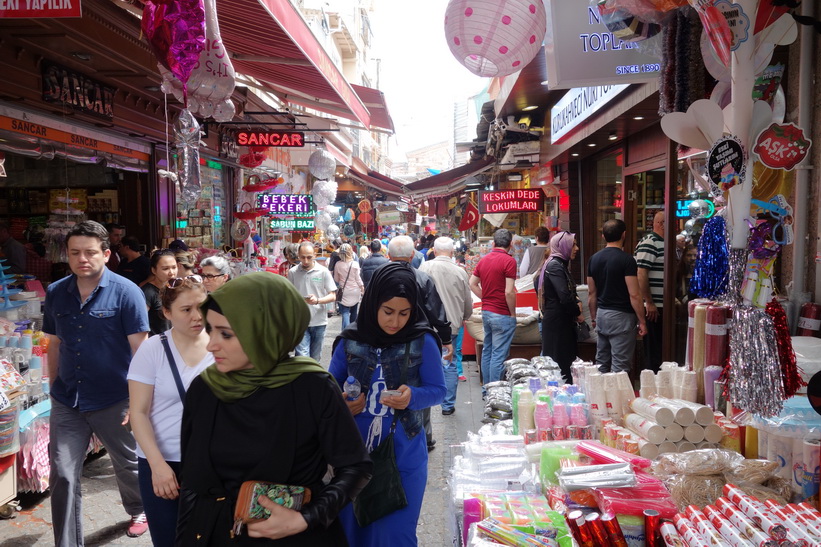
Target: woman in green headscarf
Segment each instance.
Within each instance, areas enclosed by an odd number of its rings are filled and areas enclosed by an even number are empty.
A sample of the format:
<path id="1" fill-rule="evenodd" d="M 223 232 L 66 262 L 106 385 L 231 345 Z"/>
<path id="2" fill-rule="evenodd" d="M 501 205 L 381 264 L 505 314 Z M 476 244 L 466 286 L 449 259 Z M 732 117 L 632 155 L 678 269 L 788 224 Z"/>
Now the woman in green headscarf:
<path id="1" fill-rule="evenodd" d="M 337 519 L 338 512 L 361 490 L 370 478 L 371 464 L 354 421 L 333 378 L 318 363 L 307 357 L 289 358 L 289 354 L 300 341 L 309 322 L 309 309 L 292 285 L 282 277 L 261 272 L 242 276 L 212 292 L 202 306 L 210 341 L 208 347 L 216 362 L 192 382 L 186 397 L 182 428 L 182 484 L 177 545 L 346 545 L 345 536 Z M 265 499 L 260 503 L 272 512 L 269 519 L 248 525 L 241 535 L 232 538 L 234 506 L 241 483 L 251 480 L 309 487 L 313 499 L 300 511 L 292 511 Z M 334 478 L 325 486 L 322 480 L 330 464 L 334 469 Z"/>

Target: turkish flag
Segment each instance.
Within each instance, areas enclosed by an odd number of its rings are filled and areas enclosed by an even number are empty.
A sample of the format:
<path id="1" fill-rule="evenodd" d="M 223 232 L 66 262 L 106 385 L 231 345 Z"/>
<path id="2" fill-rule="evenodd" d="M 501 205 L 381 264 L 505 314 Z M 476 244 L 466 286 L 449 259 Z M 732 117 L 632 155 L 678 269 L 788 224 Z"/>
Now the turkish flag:
<path id="1" fill-rule="evenodd" d="M 478 209 L 474 206 L 472 202 L 468 201 L 460 223 L 458 228 L 460 232 L 468 230 L 477 224 L 480 217 Z"/>

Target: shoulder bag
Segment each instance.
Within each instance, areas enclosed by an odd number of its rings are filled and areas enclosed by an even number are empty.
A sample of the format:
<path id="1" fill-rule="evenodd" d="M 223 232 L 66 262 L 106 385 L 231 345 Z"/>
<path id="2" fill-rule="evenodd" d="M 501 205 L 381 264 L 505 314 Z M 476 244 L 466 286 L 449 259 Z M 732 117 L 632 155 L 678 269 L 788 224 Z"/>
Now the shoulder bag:
<path id="1" fill-rule="evenodd" d="M 342 285 L 337 287 L 336 298 L 336 302 L 341 303 L 343 296 L 344 292 L 344 288 L 350 275 L 353 265 L 352 261 L 349 265 L 348 272 Z"/>
<path id="2" fill-rule="evenodd" d="M 160 338 L 164 348 L 167 358 L 170 367 L 179 393 L 180 398 L 184 405 L 186 391 L 183 385 L 178 369 L 165 333 L 161 333 Z"/>
<path id="3" fill-rule="evenodd" d="M 408 505 L 395 457 L 394 438 L 398 412 L 395 408 L 389 434 L 369 455 L 373 463 L 372 479 L 353 501 L 353 509 L 358 525 L 363 528 L 380 519 Z M 406 346 L 404 365 L 401 372 L 400 385 L 406 383 L 407 371 L 410 355 L 409 351 L 410 342 Z"/>

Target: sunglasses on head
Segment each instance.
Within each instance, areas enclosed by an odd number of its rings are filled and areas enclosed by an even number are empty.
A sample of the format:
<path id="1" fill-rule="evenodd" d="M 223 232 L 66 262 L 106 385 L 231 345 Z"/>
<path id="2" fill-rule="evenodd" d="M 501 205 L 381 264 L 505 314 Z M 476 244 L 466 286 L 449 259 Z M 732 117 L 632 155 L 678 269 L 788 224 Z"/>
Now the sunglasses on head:
<path id="1" fill-rule="evenodd" d="M 203 284 L 203 277 L 195 274 L 184 277 L 178 277 L 170 279 L 165 286 L 170 289 L 174 289 L 178 288 L 187 282 L 194 284 Z"/>

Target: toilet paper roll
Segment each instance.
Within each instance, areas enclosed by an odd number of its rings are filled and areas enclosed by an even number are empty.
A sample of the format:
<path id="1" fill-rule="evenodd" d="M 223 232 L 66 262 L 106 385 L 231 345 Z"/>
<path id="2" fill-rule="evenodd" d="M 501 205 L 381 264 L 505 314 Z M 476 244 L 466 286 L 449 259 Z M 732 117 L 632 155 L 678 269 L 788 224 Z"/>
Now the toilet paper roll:
<path id="1" fill-rule="evenodd" d="M 670 409 L 674 414 L 674 422 L 684 427 L 693 424 L 695 421 L 695 412 L 688 406 L 684 405 L 682 401 L 678 399 L 673 399 L 660 396 L 656 396 L 650 400 L 659 405 Z"/>
<path id="2" fill-rule="evenodd" d="M 684 428 L 684 438 L 685 440 L 695 444 L 704 441 L 705 437 L 704 427 L 698 424 L 693 424 Z"/>
<path id="3" fill-rule="evenodd" d="M 659 396 L 671 398 L 673 394 L 673 371 L 668 369 L 669 370 L 660 370 L 656 376 L 657 392 Z"/>
<path id="4" fill-rule="evenodd" d="M 773 434 L 768 435 L 768 441 L 767 460 L 778 463 L 779 467 L 775 472 L 776 475 L 787 480 L 791 480 L 792 463 L 792 454 L 793 444 L 791 438 Z"/>
<path id="5" fill-rule="evenodd" d="M 666 407 L 657 404 L 645 398 L 637 398 L 632 401 L 631 406 L 633 412 L 650 419 L 663 427 L 670 425 L 675 421 L 675 417 L 673 411 Z"/>
<path id="6" fill-rule="evenodd" d="M 716 424 L 710 424 L 704 427 L 704 435 L 705 441 L 714 444 L 720 443 L 724 435 L 724 433 L 720 426 Z"/>
<path id="7" fill-rule="evenodd" d="M 681 453 L 682 452 L 686 452 L 691 451 L 696 449 L 696 445 L 691 442 L 685 441 L 681 441 L 676 443 L 677 451 Z"/>
<path id="8" fill-rule="evenodd" d="M 804 447 L 804 442 L 803 438 L 793 438 L 792 453 L 792 466 L 791 471 L 792 489 L 795 495 L 799 496 L 803 493 L 804 471 L 803 457 Z"/>
<path id="9" fill-rule="evenodd" d="M 666 440 L 673 442 L 677 442 L 681 441 L 684 437 L 684 430 L 682 426 L 676 423 L 674 423 L 664 428 Z"/>
<path id="10" fill-rule="evenodd" d="M 677 448 L 676 444 L 670 441 L 664 441 L 658 445 L 658 454 L 660 455 L 666 453 L 677 453 Z"/>
<path id="11" fill-rule="evenodd" d="M 667 439 L 666 430 L 655 422 L 637 414 L 631 413 L 626 415 L 625 420 L 626 427 L 644 439 L 658 445 Z"/>
<path id="12" fill-rule="evenodd" d="M 812 498 L 818 495 L 819 489 L 819 475 L 821 472 L 821 441 L 813 439 L 806 439 L 802 441 L 802 460 L 804 472 L 803 475 L 804 479 L 802 482 L 802 499 Z"/>

